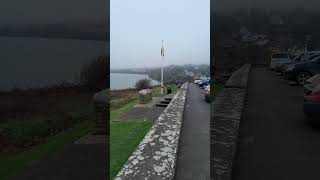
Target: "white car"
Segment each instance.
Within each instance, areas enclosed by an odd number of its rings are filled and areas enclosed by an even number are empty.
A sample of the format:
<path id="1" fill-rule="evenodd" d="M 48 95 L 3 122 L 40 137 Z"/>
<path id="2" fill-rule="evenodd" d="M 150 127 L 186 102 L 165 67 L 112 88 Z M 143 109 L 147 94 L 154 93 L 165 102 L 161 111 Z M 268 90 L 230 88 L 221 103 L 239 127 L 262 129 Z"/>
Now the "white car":
<path id="1" fill-rule="evenodd" d="M 202 80 L 198 79 L 195 79 L 194 82 L 196 84 L 200 83 Z"/>
<path id="2" fill-rule="evenodd" d="M 278 63 L 291 61 L 288 53 L 274 53 L 276 54 L 272 54 L 270 62 L 270 69 L 273 70 L 276 68 Z"/>

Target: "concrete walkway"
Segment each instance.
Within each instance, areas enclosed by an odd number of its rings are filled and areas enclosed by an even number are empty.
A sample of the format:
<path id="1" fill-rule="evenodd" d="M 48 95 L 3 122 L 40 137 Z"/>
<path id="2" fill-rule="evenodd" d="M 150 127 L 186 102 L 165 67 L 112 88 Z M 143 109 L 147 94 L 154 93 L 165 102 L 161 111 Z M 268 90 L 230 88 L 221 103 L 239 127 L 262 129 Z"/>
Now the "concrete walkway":
<path id="1" fill-rule="evenodd" d="M 203 90 L 202 90 L 194 84 L 190 82 L 188 89 L 187 96 L 183 118 L 181 134 L 179 147 L 178 156 L 176 167 L 176 180 L 206 180 L 210 179 L 210 144 L 209 140 L 210 132 L 210 104 L 205 102 L 204 97 Z"/>
<path id="2" fill-rule="evenodd" d="M 160 115 L 161 115 L 165 108 L 166 107 L 158 107 L 157 108 L 156 103 L 160 102 L 161 98 L 162 97 L 153 97 L 152 101 L 151 101 L 147 104 L 138 104 L 136 105 L 132 108 L 125 112 L 114 118 L 113 119 L 112 121 L 126 121 L 145 120 L 145 121 L 149 120 L 153 121 L 157 120 Z"/>
<path id="3" fill-rule="evenodd" d="M 306 121 L 302 111 L 303 95 L 303 88 L 295 86 L 290 86 L 288 81 L 283 80 L 283 78 L 278 76 L 274 73 L 262 68 L 252 68 L 249 81 L 248 100 L 243 119 L 240 124 L 240 135 L 238 145 L 238 150 L 236 162 L 234 168 L 234 175 L 233 179 L 238 180 L 283 180 L 320 179 L 319 169 L 320 155 L 320 130 L 316 128 L 312 128 Z"/>

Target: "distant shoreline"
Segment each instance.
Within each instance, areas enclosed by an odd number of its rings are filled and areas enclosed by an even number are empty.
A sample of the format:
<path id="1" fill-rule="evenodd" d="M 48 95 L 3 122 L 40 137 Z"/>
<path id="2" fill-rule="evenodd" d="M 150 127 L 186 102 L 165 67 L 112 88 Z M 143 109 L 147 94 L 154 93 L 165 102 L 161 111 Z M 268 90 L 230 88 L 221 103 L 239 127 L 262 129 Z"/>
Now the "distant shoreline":
<path id="1" fill-rule="evenodd" d="M 126 74 L 139 75 L 143 75 L 148 76 L 148 78 L 152 79 L 150 80 L 159 81 L 155 79 L 154 79 L 149 76 L 149 74 L 145 73 L 141 73 L 127 72 L 129 73 L 123 72 L 110 72 L 110 74 Z"/>
<path id="2" fill-rule="evenodd" d="M 152 84 L 153 85 L 157 85 L 161 83 L 159 81 L 152 78 L 147 74 L 138 73 L 134 73 L 128 72 L 129 73 L 120 72 L 114 73 L 116 72 L 111 72 L 110 75 L 110 90 L 115 90 L 130 89 L 134 89 L 135 85 L 136 82 L 142 79 L 150 79 Z M 117 83 L 117 81 L 120 81 L 124 83 Z M 137 78 L 131 78 L 133 77 L 139 77 Z M 111 76 L 114 75 L 114 77 Z M 143 77 L 140 77 L 141 76 Z"/>

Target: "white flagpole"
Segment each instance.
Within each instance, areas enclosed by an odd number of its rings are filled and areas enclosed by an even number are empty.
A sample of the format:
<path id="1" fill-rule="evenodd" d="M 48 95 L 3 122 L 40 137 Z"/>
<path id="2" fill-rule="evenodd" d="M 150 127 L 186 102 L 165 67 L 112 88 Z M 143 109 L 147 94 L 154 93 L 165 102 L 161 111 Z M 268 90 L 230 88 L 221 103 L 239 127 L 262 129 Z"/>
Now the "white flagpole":
<path id="1" fill-rule="evenodd" d="M 162 50 L 161 53 L 161 62 L 162 60 L 161 65 L 161 95 L 163 95 L 163 70 L 164 56 L 163 52 L 164 50 L 163 49 L 163 39 L 162 41 L 162 49 L 163 51 Z"/>

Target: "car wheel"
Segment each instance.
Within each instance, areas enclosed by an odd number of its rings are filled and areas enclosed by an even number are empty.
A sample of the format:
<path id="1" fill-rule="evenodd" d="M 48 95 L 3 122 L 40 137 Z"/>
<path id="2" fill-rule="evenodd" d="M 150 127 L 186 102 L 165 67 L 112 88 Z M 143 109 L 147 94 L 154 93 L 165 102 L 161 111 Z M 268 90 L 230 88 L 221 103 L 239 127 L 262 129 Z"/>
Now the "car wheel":
<path id="1" fill-rule="evenodd" d="M 300 85 L 305 85 L 305 84 L 308 78 L 309 79 L 312 75 L 310 73 L 306 72 L 300 72 L 297 77 L 297 83 Z"/>

